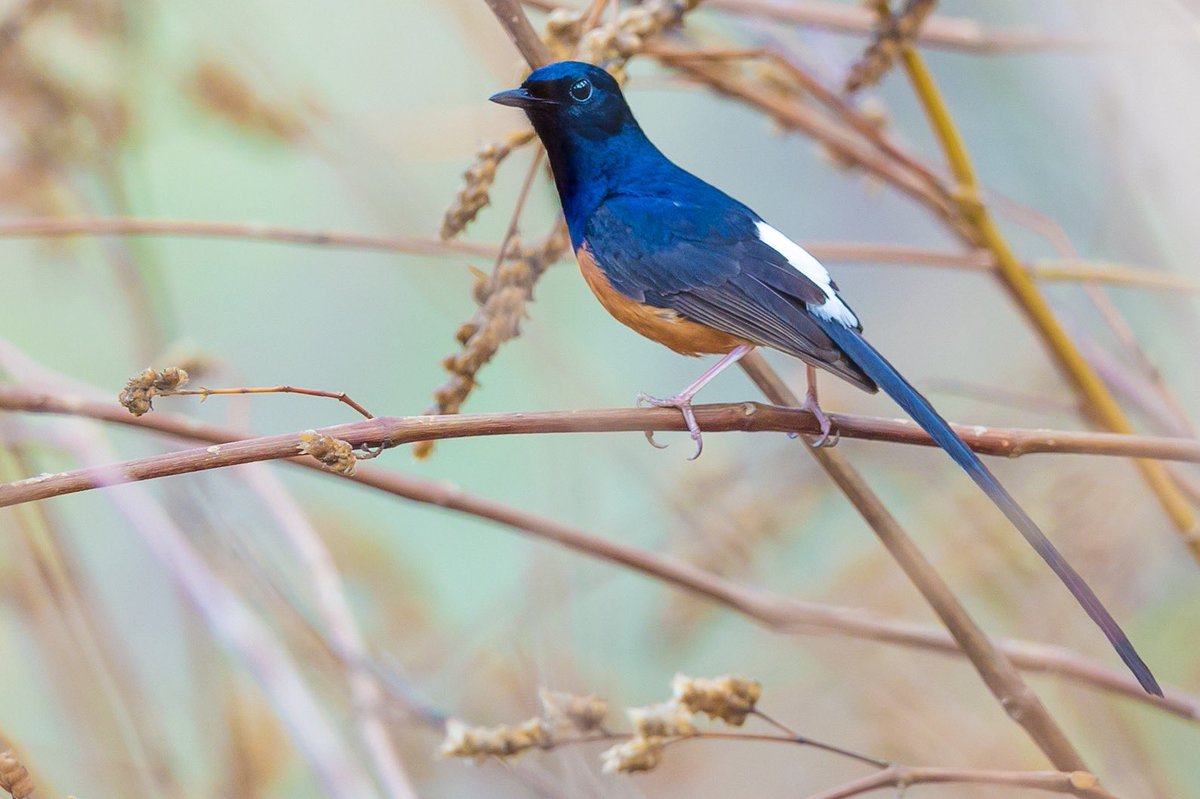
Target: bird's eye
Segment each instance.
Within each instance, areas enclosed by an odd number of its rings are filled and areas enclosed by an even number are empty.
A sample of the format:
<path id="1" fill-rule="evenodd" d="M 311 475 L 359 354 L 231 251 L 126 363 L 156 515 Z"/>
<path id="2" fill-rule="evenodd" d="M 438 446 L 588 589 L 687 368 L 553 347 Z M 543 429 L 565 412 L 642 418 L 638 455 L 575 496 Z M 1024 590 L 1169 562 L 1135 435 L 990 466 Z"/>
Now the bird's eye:
<path id="1" fill-rule="evenodd" d="M 571 97 L 578 102 L 586 102 L 592 97 L 593 91 L 593 87 L 589 80 L 582 79 L 572 84 L 569 90 Z"/>

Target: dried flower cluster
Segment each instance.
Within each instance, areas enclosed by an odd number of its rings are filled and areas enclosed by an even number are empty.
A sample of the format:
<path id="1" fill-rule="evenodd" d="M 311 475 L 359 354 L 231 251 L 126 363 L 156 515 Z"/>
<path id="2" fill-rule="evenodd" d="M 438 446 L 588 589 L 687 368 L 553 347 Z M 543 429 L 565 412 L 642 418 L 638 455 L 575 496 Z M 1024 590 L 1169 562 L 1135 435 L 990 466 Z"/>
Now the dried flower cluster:
<path id="1" fill-rule="evenodd" d="M 934 10 L 935 0 L 908 0 L 899 14 L 893 15 L 886 0 L 875 3 L 879 16 L 879 22 L 872 42 L 862 56 L 851 68 L 845 82 L 845 91 L 853 92 L 878 83 L 891 67 L 899 55 L 903 46 L 915 37 L 926 17 Z"/>
<path id="2" fill-rule="evenodd" d="M 741 726 L 761 696 L 761 686 L 758 682 L 731 675 L 708 679 L 688 677 L 679 673 L 672 681 L 673 695 L 669 701 L 646 707 L 628 709 L 627 714 L 634 729 L 634 735 L 628 740 L 610 748 L 601 755 L 604 771 L 610 773 L 647 771 L 656 767 L 661 761 L 667 741 L 698 734 L 692 720 L 693 715 L 701 712 L 735 726 Z"/>
<path id="3" fill-rule="evenodd" d="M 654 705 L 626 709 L 633 730 L 627 738 L 601 753 L 602 770 L 608 773 L 647 771 L 659 766 L 667 743 L 700 734 L 693 723 L 693 716 L 699 712 L 739 727 L 754 708 L 761 694 L 761 684 L 742 677 L 728 676 L 701 680 L 677 674 L 673 682 L 673 698 Z M 594 695 L 582 696 L 544 690 L 540 692 L 543 714 L 518 724 L 489 727 L 473 727 L 455 719 L 446 724 L 446 737 L 440 750 L 443 756 L 473 759 L 478 762 L 490 757 L 507 758 L 533 748 L 551 749 L 557 746 L 616 737 L 605 730 L 604 721 L 608 713 L 608 703 Z"/>
<path id="4" fill-rule="evenodd" d="M 635 736 L 647 738 L 660 737 L 672 737 L 693 735 L 696 731 L 692 721 L 693 712 L 673 698 L 664 702 L 647 706 L 627 709 L 627 715 L 633 727 Z"/>
<path id="5" fill-rule="evenodd" d="M 538 693 L 543 710 L 543 717 L 555 730 L 571 728 L 583 733 L 602 729 L 609 710 L 607 702 L 595 695 L 580 696 L 564 692 L 559 692 L 543 689 Z"/>
<path id="6" fill-rule="evenodd" d="M 502 344 L 518 335 L 520 322 L 524 318 L 526 305 L 532 297 L 534 284 L 547 267 L 559 259 L 567 248 L 569 242 L 564 227 L 560 226 L 535 247 L 525 248 L 518 236 L 512 238 L 497 270 L 491 275 L 480 274 L 474 289 L 474 297 L 479 307 L 472 319 L 461 326 L 455 335 L 463 349 L 446 357 L 441 363 L 451 377 L 434 392 L 435 403 L 425 411 L 431 414 L 456 414 L 476 384 L 476 374 L 495 354 Z M 433 442 L 420 442 L 414 448 L 415 457 L 426 457 L 432 450 Z"/>
<path id="7" fill-rule="evenodd" d="M 550 13 L 543 30 L 543 40 L 556 59 L 574 59 L 596 64 L 608 63 L 610 70 L 618 80 L 623 80 L 623 62 L 643 49 L 646 40 L 679 22 L 683 15 L 699 5 L 699 0 L 649 0 L 621 11 L 615 20 L 584 31 L 584 24 L 590 12 L 586 10 L 575 11 L 560 9 Z"/>
<path id="8" fill-rule="evenodd" d="M 665 742 L 663 738 L 636 736 L 601 753 L 602 770 L 606 773 L 631 773 L 649 771 L 655 768 L 661 763 L 664 752 Z"/>
<path id="9" fill-rule="evenodd" d="M 510 133 L 501 140 L 484 143 L 477 152 L 474 160 L 464 173 L 464 184 L 443 216 L 440 235 L 443 240 L 452 239 L 464 231 L 482 209 L 490 203 L 490 189 L 494 181 L 498 166 L 513 150 L 532 141 L 535 135 L 531 128 Z"/>
<path id="10" fill-rule="evenodd" d="M 443 756 L 475 759 L 477 763 L 489 757 L 506 758 L 536 747 L 546 749 L 556 745 L 579 740 L 581 734 L 601 730 L 608 711 L 608 703 L 594 695 L 581 696 L 543 689 L 539 695 L 544 713 L 516 725 L 501 725 L 493 727 L 471 726 L 456 719 L 449 720 L 446 725 L 446 735 L 440 751 Z"/>
<path id="11" fill-rule="evenodd" d="M 358 463 L 352 447 L 348 442 L 318 432 L 314 430 L 308 430 L 301 434 L 301 443 L 298 447 L 299 454 L 311 456 L 320 462 L 330 470 L 348 476 L 353 474 Z"/>
<path id="12" fill-rule="evenodd" d="M 691 678 L 681 674 L 675 677 L 672 684 L 674 701 L 693 713 L 704 713 L 711 719 L 719 719 L 732 726 L 741 726 L 754 709 L 761 696 L 762 688 L 760 683 L 740 676 L 730 675 L 714 678 Z"/>
<path id="13" fill-rule="evenodd" d="M 5 748 L 0 754 L 0 788 L 9 793 L 15 799 L 26 799 L 34 796 L 35 790 L 31 776 L 11 748 Z"/>
<path id="14" fill-rule="evenodd" d="M 535 717 L 516 725 L 501 725 L 494 727 L 472 727 L 456 719 L 450 719 L 446 725 L 446 737 L 439 752 L 445 757 L 474 758 L 478 763 L 489 757 L 503 758 L 513 756 L 534 747 L 545 748 L 553 744 L 553 738 L 549 729 L 541 718 Z"/>
<path id="15" fill-rule="evenodd" d="M 159 371 L 149 367 L 140 374 L 129 380 L 119 395 L 119 402 L 135 416 L 140 416 L 152 410 L 152 401 L 154 397 L 168 395 L 184 387 L 189 379 L 188 372 L 176 367 L 169 367 Z"/>

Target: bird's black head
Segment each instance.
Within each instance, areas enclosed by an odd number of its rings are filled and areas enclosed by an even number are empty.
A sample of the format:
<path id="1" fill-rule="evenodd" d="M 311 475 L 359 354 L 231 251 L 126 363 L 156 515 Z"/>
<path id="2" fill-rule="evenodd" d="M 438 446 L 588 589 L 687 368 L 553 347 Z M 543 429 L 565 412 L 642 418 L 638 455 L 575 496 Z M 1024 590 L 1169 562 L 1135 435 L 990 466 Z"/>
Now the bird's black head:
<path id="1" fill-rule="evenodd" d="M 584 63 L 567 61 L 548 65 L 533 72 L 519 88 L 492 95 L 491 101 L 524 109 L 543 143 L 550 161 L 573 242 L 578 246 L 587 218 L 609 193 L 629 181 L 650 180 L 656 169 L 670 168 L 670 164 L 646 138 L 635 120 L 615 80 L 603 69 Z"/>
<path id="2" fill-rule="evenodd" d="M 549 136 L 580 136 L 586 139 L 599 139 L 619 133 L 633 118 L 616 81 L 602 68 L 581 62 L 565 61 L 548 65 L 532 72 L 519 88 L 494 94 L 489 100 L 497 103 L 524 109 L 544 141 Z"/>

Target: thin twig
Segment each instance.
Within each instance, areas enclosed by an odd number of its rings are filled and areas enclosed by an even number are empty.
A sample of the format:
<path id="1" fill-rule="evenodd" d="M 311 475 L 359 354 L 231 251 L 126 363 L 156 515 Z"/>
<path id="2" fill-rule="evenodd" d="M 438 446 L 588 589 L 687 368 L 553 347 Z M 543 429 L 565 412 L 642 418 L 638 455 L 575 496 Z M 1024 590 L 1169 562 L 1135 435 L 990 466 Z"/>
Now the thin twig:
<path id="1" fill-rule="evenodd" d="M 12 221 L 0 221 L 0 238 L 89 236 L 167 236 L 261 240 L 312 246 L 332 246 L 406 253 L 416 255 L 468 255 L 491 256 L 496 253 L 496 246 L 458 241 L 442 241 L 434 238 L 380 236 L 338 231 L 316 231 L 282 226 L 250 223 L 152 219 L 125 217 L 83 217 L 77 218 L 36 217 Z"/>
<path id="2" fill-rule="evenodd" d="M 771 725 L 784 732 L 791 740 L 842 756 L 872 765 L 878 768 L 887 768 L 891 763 L 840 747 L 811 739 L 804 736 L 768 715 L 756 707 L 751 712 Z"/>
<path id="3" fill-rule="evenodd" d="M 376 417 L 344 392 L 336 392 L 318 389 L 303 388 L 286 385 L 280 385 L 271 387 L 235 387 L 215 389 L 204 387 L 197 389 L 184 389 L 165 392 L 159 396 L 202 396 L 202 401 L 213 395 L 232 395 L 284 393 L 335 399 L 347 405 L 368 420 Z"/>
<path id="4" fill-rule="evenodd" d="M 811 105 L 789 101 L 759 86 L 746 82 L 721 62 L 667 59 L 663 62 L 685 75 L 706 85 L 719 93 L 735 98 L 766 113 L 787 129 L 801 130 L 824 145 L 839 158 L 862 168 L 923 205 L 947 224 L 954 226 L 958 211 L 944 193 L 931 187 L 924 178 L 862 140 L 856 131 L 843 123 L 834 121 Z"/>
<path id="5" fill-rule="evenodd" d="M 846 100 L 826 87 L 814 76 L 784 53 L 768 48 L 761 48 L 756 51 L 748 51 L 744 57 L 765 59 L 777 65 L 785 72 L 806 92 L 815 98 L 840 120 L 898 164 L 919 176 L 933 191 L 942 193 L 948 202 L 941 179 L 927 166 L 896 144 L 883 132 L 857 112 Z M 656 57 L 668 64 L 677 63 L 705 55 L 705 51 L 668 42 L 648 42 L 645 47 L 646 54 Z"/>
<path id="6" fill-rule="evenodd" d="M 1159 270 L 1128 266 L 1123 264 L 1063 258 L 1065 259 L 1040 259 L 1027 267 L 1034 278 L 1045 281 L 1068 281 L 1127 286 L 1193 293 L 1200 292 L 1200 281 L 1181 275 Z"/>
<path id="7" fill-rule="evenodd" d="M 432 482 L 389 471 L 359 467 L 353 476 L 336 475 L 405 499 L 483 518 L 589 556 L 617 564 L 682 588 L 754 620 L 775 631 L 792 634 L 833 634 L 961 656 L 952 639 L 940 628 L 878 618 L 862 610 L 802 602 L 733 583 L 680 560 L 621 544 L 504 504 L 473 495 L 445 482 Z M 1200 699 L 1167 687 L 1165 699 L 1150 696 L 1127 674 L 1086 659 L 1062 647 L 1021 641 L 1006 641 L 998 644 L 1020 668 L 1063 677 L 1155 706 L 1189 720 L 1200 721 Z M 136 418 L 108 401 L 20 388 L 29 403 L 26 407 L 7 405 L 11 409 L 79 416 L 183 439 L 220 445 L 247 438 L 243 434 L 163 411 Z M 286 462 L 333 476 L 310 458 L 296 458 Z M 13 387 L 0 387 L 0 407 L 6 407 L 4 400 Z"/>
<path id="8" fill-rule="evenodd" d="M 719 732 L 705 730 L 667 741 L 666 745 L 678 744 L 683 742 L 700 739 L 731 741 L 782 743 L 806 746 L 840 756 L 879 768 L 888 768 L 890 763 L 857 752 L 795 734 L 777 735 L 753 733 Z"/>
<path id="9" fill-rule="evenodd" d="M 1103 43 L 1090 37 L 1045 33 L 1037 30 L 1007 29 L 988 30 L 972 19 L 933 16 L 926 21 L 917 35 L 917 41 L 926 46 L 984 54 L 993 54 L 1047 50 L 1072 50 L 1097 48 Z M 746 15 L 755 15 L 781 22 L 808 26 L 848 34 L 869 34 L 874 30 L 876 18 L 870 9 L 852 4 L 806 0 L 799 2 L 780 3 L 775 0 L 707 0 L 706 5 L 711 8 Z"/>
<path id="10" fill-rule="evenodd" d="M 1057 772 L 1027 772 L 918 767 L 894 765 L 885 770 L 826 791 L 811 795 L 808 799 L 846 799 L 888 787 L 904 788 L 920 784 L 970 784 L 1004 786 L 1010 788 L 1028 788 L 1067 794 L 1085 799 L 1116 799 L 1113 795 L 1099 786 L 1099 780 L 1087 771 Z"/>

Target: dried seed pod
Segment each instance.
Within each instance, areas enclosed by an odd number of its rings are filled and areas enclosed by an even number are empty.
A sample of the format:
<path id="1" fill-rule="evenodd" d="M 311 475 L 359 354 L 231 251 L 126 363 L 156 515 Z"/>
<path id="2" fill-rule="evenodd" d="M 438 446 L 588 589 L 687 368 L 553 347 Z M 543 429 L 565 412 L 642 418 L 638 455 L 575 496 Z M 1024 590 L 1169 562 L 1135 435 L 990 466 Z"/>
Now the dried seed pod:
<path id="1" fill-rule="evenodd" d="M 443 218 L 440 235 L 443 240 L 451 239 L 462 233 L 482 209 L 490 203 L 490 192 L 499 164 L 515 149 L 532 141 L 535 133 L 530 129 L 510 133 L 503 140 L 485 143 L 478 149 L 475 159 L 464 173 L 464 184 L 459 190 Z"/>
<path id="2" fill-rule="evenodd" d="M 655 705 L 627 709 L 627 715 L 638 737 L 673 737 L 693 735 L 696 731 L 691 719 L 694 711 L 673 699 Z"/>
<path id="3" fill-rule="evenodd" d="M 692 712 L 702 712 L 714 719 L 718 718 L 734 726 L 742 725 L 761 697 L 762 688 L 760 683 L 740 676 L 730 675 L 714 678 L 693 678 L 680 674 L 674 678 L 672 686 L 675 701 Z"/>
<path id="4" fill-rule="evenodd" d="M 608 714 L 608 705 L 606 701 L 595 695 L 580 696 L 564 692 L 559 692 L 543 689 L 538 693 L 543 709 L 543 714 L 556 730 L 562 723 L 579 732 L 587 732 L 600 728 Z"/>
<path id="5" fill-rule="evenodd" d="M 627 741 L 613 746 L 601 754 L 602 770 L 606 773 L 629 773 L 649 771 L 657 767 L 662 761 L 665 740 L 655 737 L 647 738 L 636 736 Z"/>
<path id="6" fill-rule="evenodd" d="M 851 68 L 845 82 L 845 91 L 851 93 L 878 83 L 897 59 L 903 47 L 915 37 L 926 17 L 932 12 L 935 5 L 934 0 L 908 0 L 899 14 L 891 14 L 886 2 L 879 2 L 879 20 L 873 40 L 861 57 Z"/>
<path id="7" fill-rule="evenodd" d="M 479 307 L 472 319 L 460 326 L 456 335 L 463 349 L 447 356 L 442 363 L 450 378 L 433 392 L 435 403 L 425 411 L 431 414 L 457 413 L 466 399 L 477 384 L 476 373 L 489 362 L 503 344 L 518 335 L 528 302 L 532 299 L 533 287 L 540 275 L 566 251 L 569 241 L 564 230 L 560 227 L 533 248 L 526 249 L 516 236 L 510 241 L 503 260 L 494 275 L 479 274 L 474 290 Z M 413 454 L 420 459 L 432 453 L 433 442 L 417 442 Z"/>
<path id="8" fill-rule="evenodd" d="M 353 447 L 347 442 L 318 432 L 314 430 L 308 430 L 301 434 L 301 442 L 298 448 L 299 454 L 312 456 L 332 471 L 348 476 L 353 474 L 357 464 L 357 459 L 353 451 Z"/>
<path id="9" fill-rule="evenodd" d="M 140 416 L 152 410 L 152 401 L 154 397 L 168 395 L 182 388 L 188 382 L 188 372 L 176 367 L 169 367 L 159 371 L 149 367 L 136 377 L 130 379 L 120 393 L 118 398 L 121 405 L 125 407 L 135 416 Z"/>
<path id="10" fill-rule="evenodd" d="M 501 725 L 494 727 L 470 726 L 456 719 L 450 719 L 446 724 L 446 736 L 440 750 L 442 757 L 474 758 L 479 763 L 488 757 L 507 758 L 532 748 L 550 746 L 552 738 L 542 719 L 532 718 L 518 725 Z"/>

